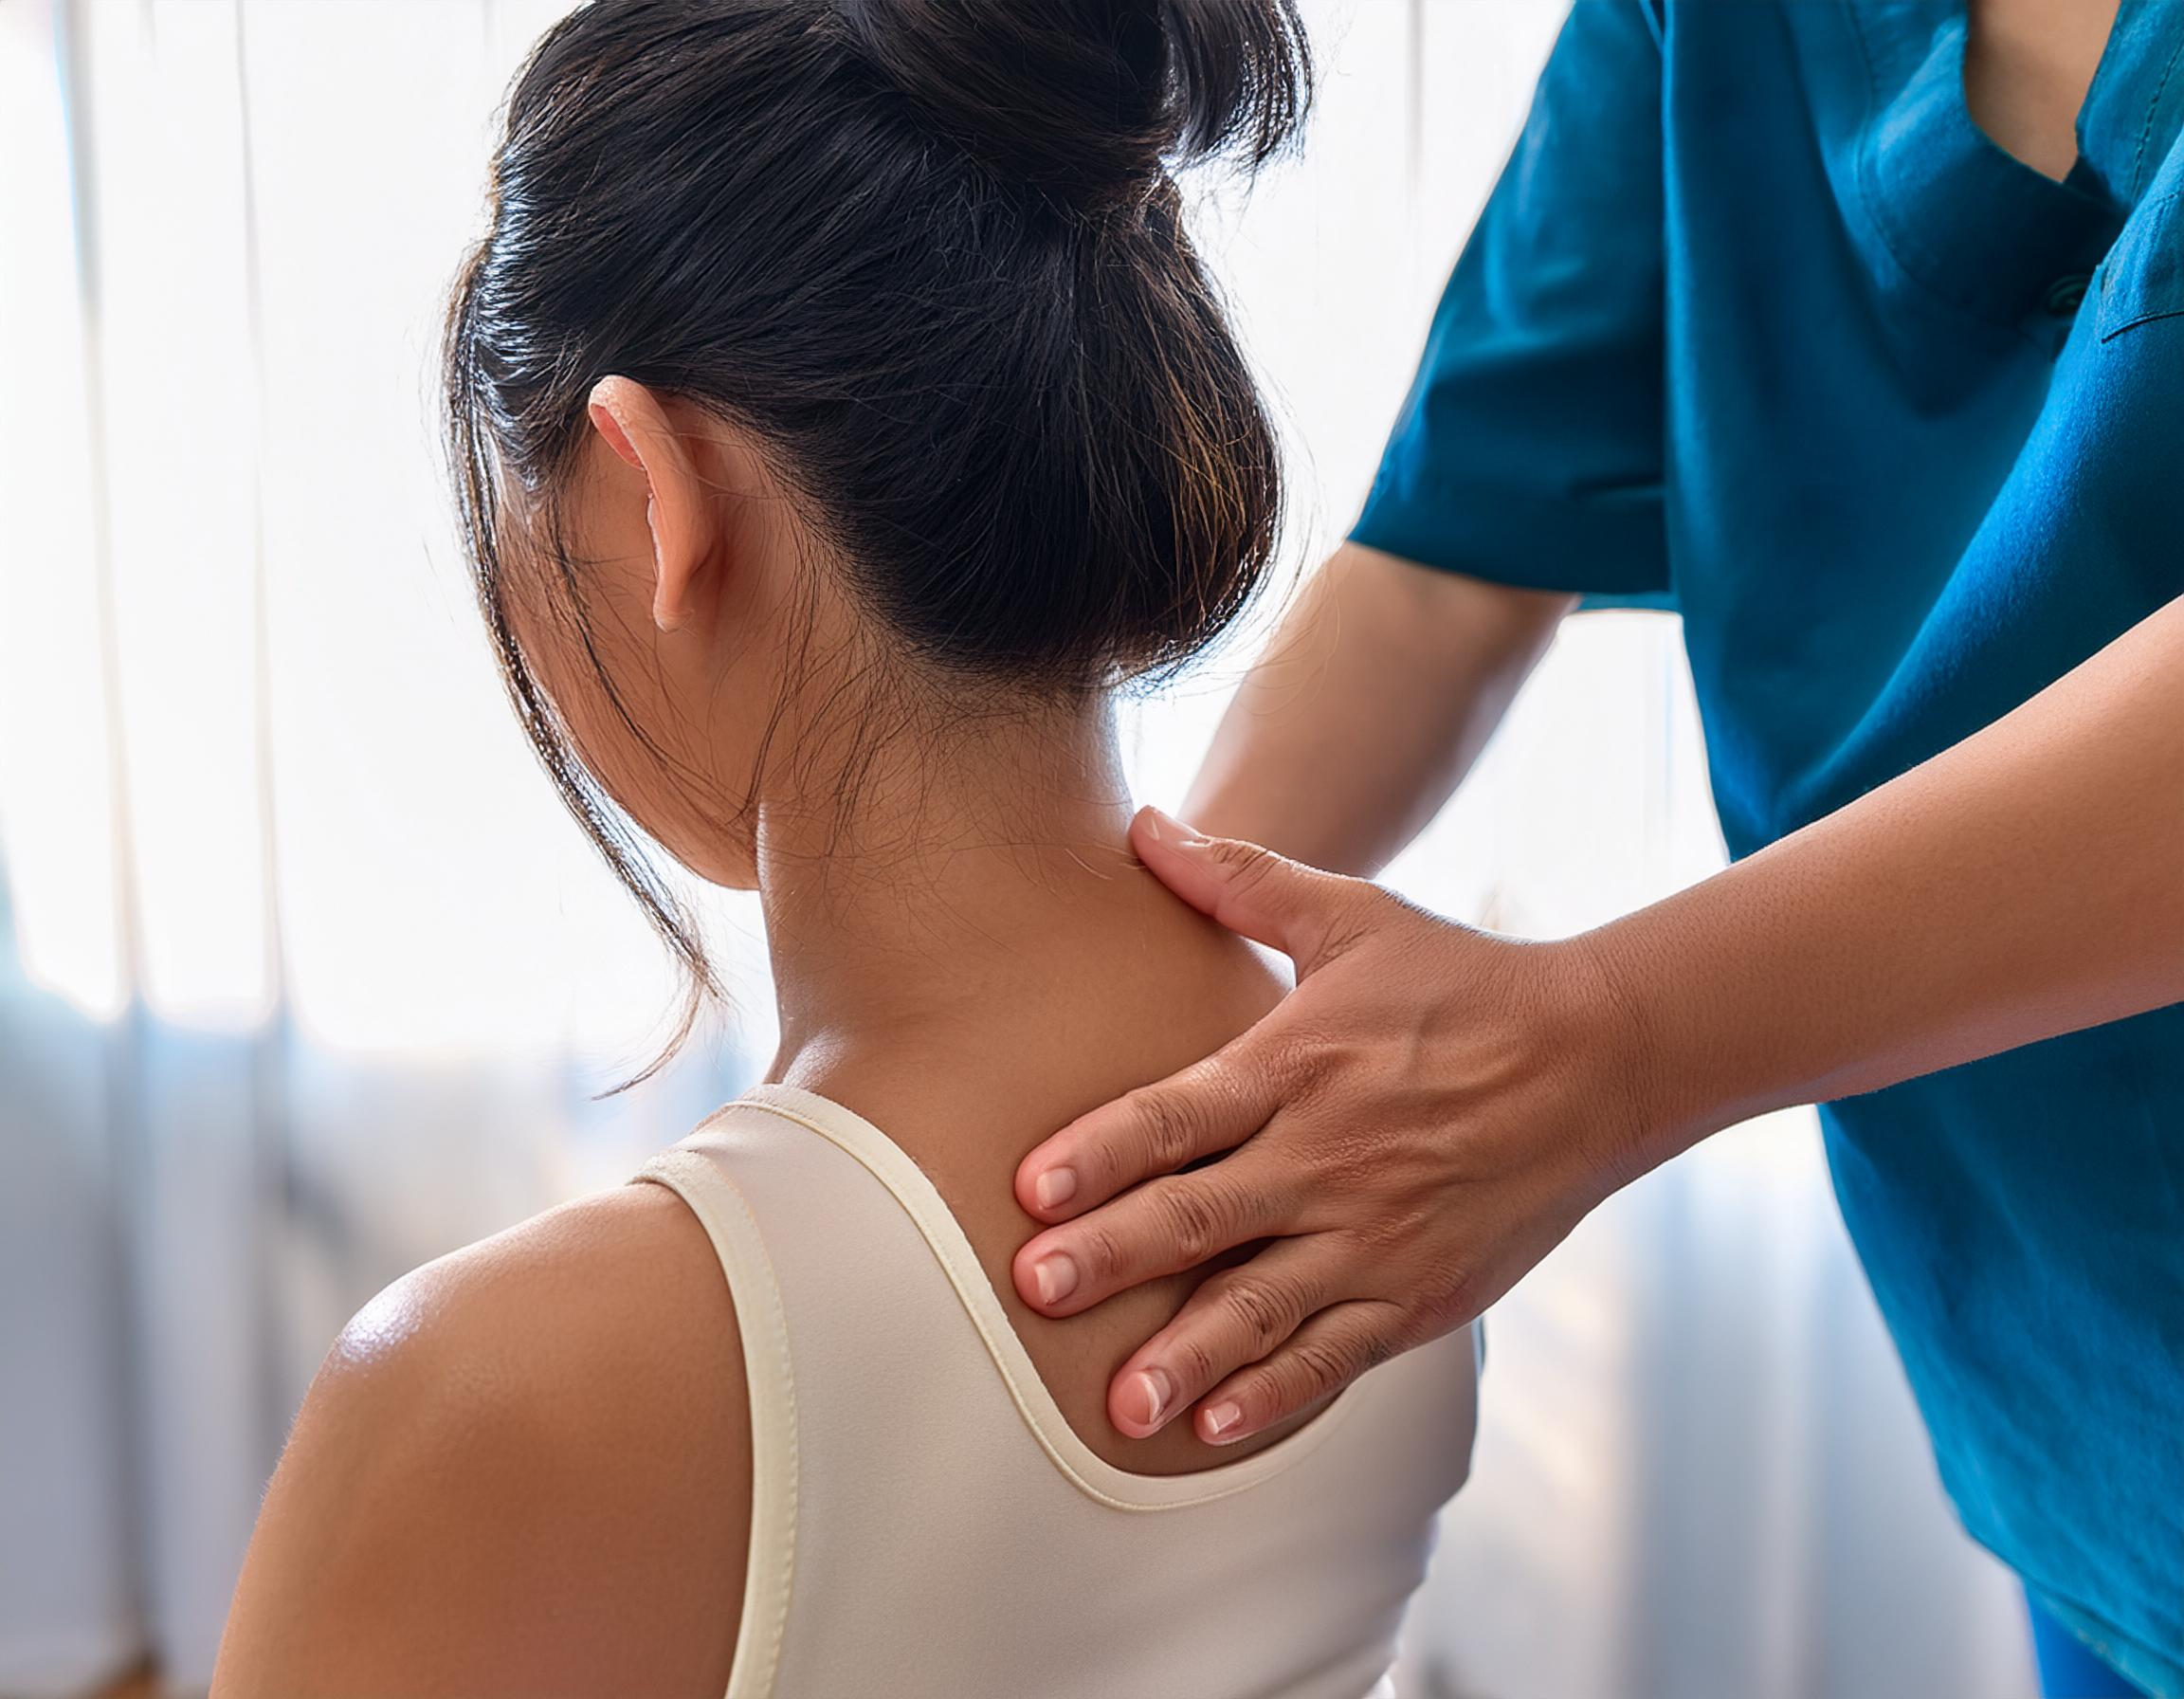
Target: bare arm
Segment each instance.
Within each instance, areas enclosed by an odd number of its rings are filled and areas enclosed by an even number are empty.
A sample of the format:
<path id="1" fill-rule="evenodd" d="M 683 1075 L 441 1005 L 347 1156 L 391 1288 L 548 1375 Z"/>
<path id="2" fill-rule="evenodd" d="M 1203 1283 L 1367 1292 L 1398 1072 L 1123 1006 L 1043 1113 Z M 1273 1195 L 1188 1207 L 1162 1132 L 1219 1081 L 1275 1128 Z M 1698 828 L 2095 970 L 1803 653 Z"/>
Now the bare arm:
<path id="1" fill-rule="evenodd" d="M 1216 835 L 1247 839 L 1318 867 L 1369 877 L 1388 862 L 1433 817 L 1474 761 L 1575 598 L 1507 587 L 1420 566 L 1360 545 L 1345 544 L 1313 576 L 1228 710 L 1186 806 L 1186 817 Z"/>
<path id="2" fill-rule="evenodd" d="M 622 1693 L 714 1699 L 726 1688 L 739 1617 L 749 1524 L 749 1433 L 740 1347 L 726 1285 L 703 1231 L 673 1195 L 646 1184 L 580 1201 L 416 1271 L 359 1311 L 316 1379 L 265 1499 L 231 1610 L 212 1687 L 213 1699 L 533 1699 Z"/>
<path id="3" fill-rule="evenodd" d="M 1646 1089 L 1650 1142 L 1637 1154 L 1647 1167 L 1720 1127 L 1770 1108 L 1852 1095 L 2040 1039 L 2184 1000 L 2184 599 L 2165 607 L 1995 725 L 1708 881 L 1605 927 L 1590 938 L 1639 1013 L 1639 1052 L 1655 1060 Z"/>
<path id="4" fill-rule="evenodd" d="M 1243 1437 L 1325 1397 L 1374 1361 L 1465 1323 L 1501 1296 L 1606 1195 L 1732 1122 L 1767 1108 L 1860 1092 L 2050 1036 L 2184 1000 L 2184 599 L 2172 603 L 1993 726 L 1733 868 L 1592 934 L 1552 944 L 1494 938 L 1413 910 L 1374 887 L 1141 817 L 1135 839 L 1149 868 L 1201 910 L 1297 958 L 1300 989 L 1258 1026 L 1206 1062 L 1080 1119 L 1028 1156 L 1018 1173 L 1019 1198 L 1051 1225 L 1017 1254 L 1018 1288 L 1036 1294 L 1039 1258 L 1070 1256 L 1082 1271 L 1057 1314 L 1240 1244 L 1274 1243 L 1204 1284 L 1174 1322 L 1121 1366 L 1115 1399 L 1146 1369 L 1162 1369 L 1208 1439 Z M 1062 1166 L 1078 1177 L 1062 1208 L 1037 1208 L 1039 1178 Z"/>

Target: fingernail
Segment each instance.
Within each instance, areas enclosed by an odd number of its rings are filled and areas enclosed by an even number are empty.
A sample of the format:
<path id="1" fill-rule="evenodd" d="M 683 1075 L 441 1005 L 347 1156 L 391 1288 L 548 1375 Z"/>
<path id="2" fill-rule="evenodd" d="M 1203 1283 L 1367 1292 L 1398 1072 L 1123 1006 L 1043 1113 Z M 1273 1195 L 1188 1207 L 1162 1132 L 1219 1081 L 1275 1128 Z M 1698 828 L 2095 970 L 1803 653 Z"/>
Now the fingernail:
<path id="1" fill-rule="evenodd" d="M 1079 1282 L 1079 1270 L 1073 1259 L 1066 1254 L 1057 1253 L 1041 1259 L 1034 1264 L 1034 1278 L 1041 1305 L 1049 1306 L 1065 1298 L 1075 1289 Z"/>
<path id="2" fill-rule="evenodd" d="M 1035 1183 L 1034 1194 L 1037 1206 L 1043 1210 L 1051 1210 L 1068 1201 L 1078 1191 L 1078 1178 L 1073 1168 L 1065 1166 L 1050 1169 L 1040 1175 Z"/>
<path id="3" fill-rule="evenodd" d="M 1156 807 L 1148 810 L 1151 815 L 1150 832 L 1156 841 L 1170 847 L 1189 850 L 1202 846 L 1209 841 L 1204 835 Z"/>
<path id="4" fill-rule="evenodd" d="M 1231 1437 L 1241 1438 L 1241 1434 L 1231 1435 L 1231 1432 L 1241 1421 L 1242 1412 L 1239 1404 L 1231 1400 L 1225 1400 L 1209 1408 L 1205 1414 L 1205 1434 L 1210 1441 Z"/>
<path id="5" fill-rule="evenodd" d="M 1174 1392 L 1173 1380 L 1165 1369 L 1156 1367 L 1140 1371 L 1132 1378 L 1130 1388 L 1143 1406 L 1142 1413 L 1137 1419 L 1148 1428 L 1157 1424 L 1173 1400 Z"/>

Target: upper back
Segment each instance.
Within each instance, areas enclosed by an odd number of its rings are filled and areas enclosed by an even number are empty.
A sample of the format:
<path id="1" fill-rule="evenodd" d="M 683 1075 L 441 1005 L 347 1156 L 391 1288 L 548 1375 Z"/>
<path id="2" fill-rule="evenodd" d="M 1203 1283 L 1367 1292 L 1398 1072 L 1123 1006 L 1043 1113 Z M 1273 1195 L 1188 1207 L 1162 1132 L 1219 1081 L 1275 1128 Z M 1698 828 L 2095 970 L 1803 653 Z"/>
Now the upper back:
<path id="1" fill-rule="evenodd" d="M 1474 1413 L 1473 1345 L 1464 1332 L 1376 1369 L 1308 1425 L 1241 1461 L 1184 1473 L 1137 1473 L 1104 1460 L 1074 1432 L 1047 1384 L 1091 1386 L 1113 1369 L 1099 1327 L 1080 1366 L 1046 1339 L 1036 1369 L 968 1238 L 925 1175 L 876 1129 L 826 1100 L 776 1087 L 730 1107 L 643 1172 L 668 1186 L 632 1185 L 574 1202 L 415 1271 L 358 1313 L 314 1382 L 265 1500 L 231 1610 L 213 1692 L 479 1699 L 610 1691 L 790 1699 L 848 1693 L 1103 1695 L 1127 1691 L 1360 1699 L 1390 1663 L 1402 1603 L 1422 1579 L 1434 1514 L 1466 1473 Z M 1089 1434 L 1098 1400 L 1079 1398 L 1077 1421 Z"/>
<path id="2" fill-rule="evenodd" d="M 1136 1691 L 1361 1699 L 1388 1670 L 1404 1601 L 1423 1578 L 1435 1512 L 1465 1476 L 1474 1415 L 1475 1352 L 1468 1331 L 1377 1369 L 1301 1431 L 1241 1461 L 1181 1475 L 1135 1474 L 1103 1460 L 1073 1432 L 1018 1339 L 971 1243 L 925 1175 L 879 1130 L 827 1099 L 780 1087 L 759 1088 L 642 1171 L 682 1196 L 713 1238 L 734 1295 L 751 1405 L 751 1537 L 730 1699 L 852 1693 L 1107 1695 Z"/>

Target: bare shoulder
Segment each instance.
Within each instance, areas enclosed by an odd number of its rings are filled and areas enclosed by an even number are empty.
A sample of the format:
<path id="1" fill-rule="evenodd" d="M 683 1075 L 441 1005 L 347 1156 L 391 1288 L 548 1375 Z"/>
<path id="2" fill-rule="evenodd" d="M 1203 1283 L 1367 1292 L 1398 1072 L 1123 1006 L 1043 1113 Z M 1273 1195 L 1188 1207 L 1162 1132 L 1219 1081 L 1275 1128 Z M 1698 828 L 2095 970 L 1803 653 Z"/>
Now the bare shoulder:
<path id="1" fill-rule="evenodd" d="M 673 1193 L 642 1183 L 575 1201 L 413 1271 L 365 1306 L 343 1332 L 315 1380 L 268 1492 L 236 1596 L 214 1685 L 215 1699 L 281 1695 L 537 1696 L 617 1691 L 716 1699 L 727 1685 L 738 1621 L 749 1525 L 750 1439 L 741 1348 L 727 1286 L 705 1232 Z"/>

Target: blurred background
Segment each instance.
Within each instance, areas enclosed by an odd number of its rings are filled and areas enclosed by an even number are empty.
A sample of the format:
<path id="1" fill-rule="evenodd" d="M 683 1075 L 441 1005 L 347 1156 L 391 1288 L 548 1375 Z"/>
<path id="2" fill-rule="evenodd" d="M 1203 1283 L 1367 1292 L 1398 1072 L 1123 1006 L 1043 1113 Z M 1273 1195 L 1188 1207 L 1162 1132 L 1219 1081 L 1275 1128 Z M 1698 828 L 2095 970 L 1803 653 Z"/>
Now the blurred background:
<path id="1" fill-rule="evenodd" d="M 346 1316 L 400 1271 L 578 1191 L 611 1184 L 755 1076 L 772 1044 L 755 911 L 717 898 L 709 917 L 737 973 L 735 1007 L 643 1088 L 596 1102 L 660 1038 L 677 989 L 651 938 L 559 810 L 501 703 L 453 540 L 433 431 L 433 356 L 442 293 L 481 216 L 493 107 L 521 51 L 565 0 L 0 0 L 0 1695 L 91 1694 L 136 1670 L 143 1690 L 201 1690 L 260 1493 L 308 1376 Z M 1613 1199 L 1495 1311 L 1474 1481 L 1448 1514 L 1431 1592 L 1413 1616 L 1405 1680 L 1412 1699 L 2018 1699 L 2031 1690 L 2017 1594 L 1951 1522 L 1897 1366 L 1837 1223 L 1810 1116 L 1742 1127 Z M 1200 228 L 1294 440 L 1293 567 L 1338 539 L 1362 495 L 1447 270 L 1509 146 L 1564 9 L 1557 0 L 1309 0 L 1325 79 L 1306 154 L 1251 188 L 1210 191 Z M 1579 929 L 1703 875 L 1721 861 L 1673 620 L 1620 612 L 1573 621 L 1465 792 L 1393 872 L 1393 884 L 1442 911 L 1542 936 Z M 1131 710 L 1141 795 L 1174 805 L 1265 620 L 1176 689 Z"/>

